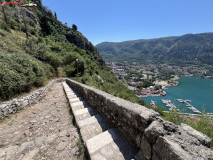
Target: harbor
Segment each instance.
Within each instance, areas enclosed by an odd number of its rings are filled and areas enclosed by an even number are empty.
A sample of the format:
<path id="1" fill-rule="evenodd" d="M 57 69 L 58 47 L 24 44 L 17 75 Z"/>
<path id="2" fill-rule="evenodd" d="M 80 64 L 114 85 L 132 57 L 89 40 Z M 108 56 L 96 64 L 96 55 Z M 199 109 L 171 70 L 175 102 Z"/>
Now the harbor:
<path id="1" fill-rule="evenodd" d="M 180 99 L 178 99 L 176 100 L 180 103 L 185 103 L 187 108 L 191 110 L 193 113 L 197 114 L 201 114 L 201 112 L 189 103 L 192 101 L 187 99 L 186 100 Z M 162 104 L 163 103 L 168 107 L 169 107 L 170 112 L 172 110 L 181 111 L 178 109 L 177 108 L 171 101 L 171 100 L 162 99 L 161 102 L 162 100 Z"/>
<path id="2" fill-rule="evenodd" d="M 171 100 L 172 104 L 176 106 L 176 108 L 180 109 L 180 112 L 185 113 L 194 114 L 198 114 L 198 115 L 203 111 L 201 110 L 205 109 L 206 113 L 213 113 L 213 105 L 212 107 L 213 101 L 212 97 L 213 93 L 213 79 L 208 79 L 193 77 L 181 77 L 179 81 L 180 81 L 180 85 L 174 87 L 172 86 L 168 86 L 166 90 L 167 94 L 165 96 L 155 97 L 142 97 L 143 100 L 150 104 L 151 100 L 156 102 L 157 106 L 165 109 L 165 111 L 169 111 L 170 107 L 164 103 L 163 104 L 162 99 L 167 100 Z"/>
<path id="3" fill-rule="evenodd" d="M 197 114 L 201 114 L 201 112 L 189 103 L 193 102 L 192 101 L 187 99 L 185 100 L 181 99 L 177 99 L 178 102 L 181 103 L 185 103 L 187 108 L 189 108 L 193 113 Z"/>
<path id="4" fill-rule="evenodd" d="M 178 109 L 177 108 L 171 101 L 171 100 L 162 99 L 162 103 L 163 103 L 168 107 L 169 107 L 170 112 L 172 110 L 181 111 Z"/>

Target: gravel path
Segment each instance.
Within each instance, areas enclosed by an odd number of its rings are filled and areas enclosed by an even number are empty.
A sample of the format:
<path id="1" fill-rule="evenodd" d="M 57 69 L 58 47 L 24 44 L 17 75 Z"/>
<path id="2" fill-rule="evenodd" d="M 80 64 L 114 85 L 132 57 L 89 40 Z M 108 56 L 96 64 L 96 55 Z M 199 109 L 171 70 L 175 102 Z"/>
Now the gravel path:
<path id="1" fill-rule="evenodd" d="M 0 123 L 0 160 L 46 160 L 61 160 L 72 159 L 72 160 L 83 159 L 79 149 L 80 143 L 79 136 L 77 130 L 73 125 L 69 107 L 63 90 L 62 83 L 56 83 L 43 99 L 40 103 L 25 109 L 16 114 L 9 117 L 4 120 Z"/>

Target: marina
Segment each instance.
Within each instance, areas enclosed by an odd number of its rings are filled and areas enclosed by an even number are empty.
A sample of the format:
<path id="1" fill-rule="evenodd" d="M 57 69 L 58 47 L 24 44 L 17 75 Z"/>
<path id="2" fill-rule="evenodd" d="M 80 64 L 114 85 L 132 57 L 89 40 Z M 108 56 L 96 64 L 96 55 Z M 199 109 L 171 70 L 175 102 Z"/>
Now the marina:
<path id="1" fill-rule="evenodd" d="M 197 114 L 201 114 L 201 112 L 189 103 L 193 102 L 192 101 L 187 99 L 185 100 L 181 99 L 177 99 L 178 102 L 181 103 L 185 103 L 187 108 L 189 108 L 192 112 Z"/>
<path id="2" fill-rule="evenodd" d="M 171 101 L 171 100 L 162 99 L 162 103 L 163 103 L 168 107 L 169 107 L 170 112 L 172 110 L 174 110 L 181 111 L 178 109 L 177 108 Z"/>
<path id="3" fill-rule="evenodd" d="M 150 104 L 154 106 L 156 106 L 157 102 L 155 101 L 153 101 L 151 100 Z"/>
<path id="4" fill-rule="evenodd" d="M 166 106 L 166 104 L 162 102 L 162 99 L 167 100 L 171 100 L 172 104 L 174 104 L 179 110 L 180 108 L 180 112 L 185 113 L 194 114 L 198 114 L 202 112 L 203 108 L 205 108 L 206 113 L 213 113 L 213 98 L 212 100 L 213 90 L 212 86 L 213 82 L 213 79 L 209 79 L 192 77 L 181 77 L 179 81 L 180 83 L 179 85 L 174 87 L 172 86 L 168 86 L 166 92 L 168 93 L 163 97 L 164 96 L 156 97 L 142 97 L 141 99 L 145 100 L 146 102 L 150 104 L 151 100 L 157 102 L 157 106 L 165 109 L 165 111 L 169 111 L 170 107 Z"/>

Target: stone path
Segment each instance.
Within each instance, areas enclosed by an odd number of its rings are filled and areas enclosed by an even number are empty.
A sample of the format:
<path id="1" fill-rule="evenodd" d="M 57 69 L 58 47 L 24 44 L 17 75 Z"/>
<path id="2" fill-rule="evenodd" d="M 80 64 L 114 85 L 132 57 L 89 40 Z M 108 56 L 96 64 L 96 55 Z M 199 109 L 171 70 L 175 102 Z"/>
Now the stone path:
<path id="1" fill-rule="evenodd" d="M 71 160 L 83 159 L 79 148 L 80 144 L 79 136 L 77 130 L 72 123 L 72 116 L 68 113 L 70 113 L 70 109 L 65 95 L 63 89 L 62 83 L 56 83 L 53 87 L 47 94 L 40 102 L 40 103 L 25 109 L 16 114 L 11 116 L 0 123 L 0 160 L 60 160 L 73 159 Z"/>
<path id="2" fill-rule="evenodd" d="M 77 125 L 80 129 L 81 135 L 85 143 L 89 153 L 91 160 L 129 160 L 134 159 L 134 158 L 136 154 L 135 150 L 134 150 L 116 128 L 110 128 L 106 121 L 103 119 L 101 115 L 97 114 L 93 108 L 88 105 L 86 101 L 85 101 L 77 94 L 64 82 L 63 81 L 64 88 L 70 103 Z"/>

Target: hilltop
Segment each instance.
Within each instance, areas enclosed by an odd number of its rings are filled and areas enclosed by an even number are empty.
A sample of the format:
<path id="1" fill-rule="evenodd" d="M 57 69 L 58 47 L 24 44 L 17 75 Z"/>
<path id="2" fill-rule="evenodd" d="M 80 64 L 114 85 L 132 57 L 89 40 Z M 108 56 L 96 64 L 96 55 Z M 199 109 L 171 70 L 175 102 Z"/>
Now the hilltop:
<path id="1" fill-rule="evenodd" d="M 152 39 L 145 39 L 129 41 L 121 42 L 105 42 L 101 43 L 96 46 L 105 60 L 110 61 L 119 61 L 117 62 L 126 61 L 133 61 L 143 63 L 150 61 L 154 63 L 165 63 L 182 65 L 189 64 L 202 64 L 213 65 L 213 33 L 202 33 L 200 34 L 188 34 L 181 36 Z"/>
<path id="2" fill-rule="evenodd" d="M 26 7 L 21 7 L 21 5 L 7 5 L 1 6 L 0 17 L 0 69 L 0 100 L 2 101 L 10 99 L 16 96 L 29 91 L 33 88 L 42 86 L 48 82 L 51 79 L 58 77 L 71 77 L 80 82 L 103 90 L 119 97 L 142 104 L 145 104 L 145 102 L 136 97 L 133 92 L 128 89 L 128 87 L 122 84 L 106 65 L 96 48 L 88 40 L 82 33 L 78 31 L 78 28 L 74 23 L 71 28 L 66 24 L 62 24 L 57 18 L 57 13 L 54 13 L 42 4 L 41 0 L 36 1 L 38 6 L 34 8 Z"/>

